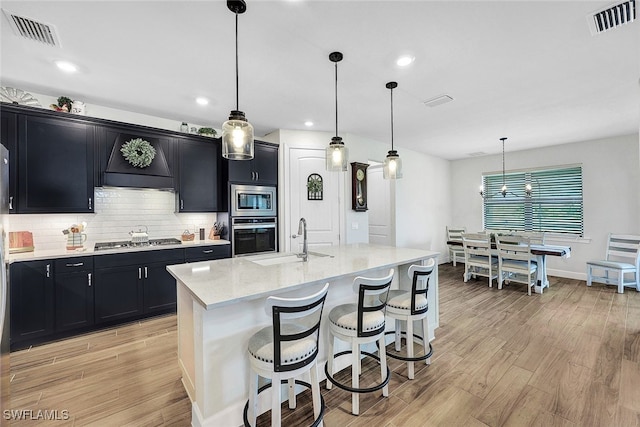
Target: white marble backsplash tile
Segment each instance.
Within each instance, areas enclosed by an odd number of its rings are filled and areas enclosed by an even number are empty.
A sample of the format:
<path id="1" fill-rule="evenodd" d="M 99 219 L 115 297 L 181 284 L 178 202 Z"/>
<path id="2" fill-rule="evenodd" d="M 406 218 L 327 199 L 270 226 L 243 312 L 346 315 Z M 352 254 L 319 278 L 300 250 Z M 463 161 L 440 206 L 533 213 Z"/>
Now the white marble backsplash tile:
<path id="1" fill-rule="evenodd" d="M 33 214 L 9 215 L 9 231 L 29 231 L 33 233 L 34 245 L 39 251 L 66 247 L 66 237 L 61 231 L 73 225 L 86 221 L 87 247 L 92 247 L 95 242 L 130 239 L 129 232 L 147 225 L 150 238 L 180 237 L 185 229 L 198 234 L 197 229 L 204 228 L 207 236 L 217 217 L 217 213 L 175 213 L 175 193 L 155 190 L 118 188 L 95 188 L 95 214 Z"/>

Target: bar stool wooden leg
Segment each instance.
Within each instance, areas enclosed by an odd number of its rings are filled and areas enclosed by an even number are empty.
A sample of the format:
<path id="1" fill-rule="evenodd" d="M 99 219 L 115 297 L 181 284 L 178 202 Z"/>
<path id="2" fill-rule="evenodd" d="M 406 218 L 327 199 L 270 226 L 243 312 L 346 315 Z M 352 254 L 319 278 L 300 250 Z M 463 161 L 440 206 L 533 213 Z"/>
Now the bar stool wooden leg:
<path id="1" fill-rule="evenodd" d="M 429 337 L 428 318 L 424 317 L 422 321 L 423 336 L 423 349 L 426 355 L 429 350 Z M 425 364 L 429 366 L 431 362 L 430 357 L 425 359 Z"/>
<path id="2" fill-rule="evenodd" d="M 321 395 L 319 382 L 318 377 L 317 363 L 314 364 L 310 371 L 310 376 L 312 388 L 312 396 L 314 412 L 314 416 L 316 419 L 320 416 L 321 408 L 321 402 L 320 397 Z M 321 421 L 318 427 L 323 427 L 323 422 Z"/>
<path id="3" fill-rule="evenodd" d="M 380 365 L 381 379 L 384 381 L 387 375 L 388 370 L 387 366 L 386 351 L 384 333 L 378 341 L 379 341 L 380 350 L 379 351 L 380 361 Z M 389 395 L 388 383 L 382 388 L 382 395 L 386 397 Z"/>
<path id="4" fill-rule="evenodd" d="M 249 393 L 248 415 L 248 419 L 251 426 L 255 426 L 257 417 L 257 409 L 258 407 L 257 403 L 258 393 L 258 384 L 259 378 L 258 374 L 252 372 L 250 375 L 250 383 L 249 387 L 250 395 Z"/>
<path id="5" fill-rule="evenodd" d="M 352 367 L 352 388 L 356 389 L 359 388 L 360 362 L 359 344 L 355 340 L 352 344 L 352 354 L 353 358 Z M 352 393 L 352 413 L 355 415 L 359 415 L 359 393 Z"/>
<path id="6" fill-rule="evenodd" d="M 272 427 L 280 427 L 281 419 L 281 385 L 280 375 L 274 374 L 272 378 L 272 385 L 271 389 L 272 397 L 272 424 L 271 422 Z"/>
<path id="7" fill-rule="evenodd" d="M 290 378 L 288 381 L 288 387 L 289 405 L 289 409 L 295 409 L 296 407 L 295 382 L 294 384 L 294 378 Z"/>
<path id="8" fill-rule="evenodd" d="M 334 343 L 335 337 L 329 331 L 328 348 L 328 355 L 327 359 L 326 366 L 327 371 L 332 378 L 334 374 L 333 370 L 334 348 Z M 326 389 L 331 391 L 333 384 L 328 380 L 326 380 Z"/>
<path id="9" fill-rule="evenodd" d="M 414 352 L 413 321 L 410 317 L 406 322 L 406 336 L 407 354 L 409 358 L 414 358 Z M 408 379 L 414 379 L 415 375 L 414 362 L 412 361 L 407 362 L 408 372 Z"/>

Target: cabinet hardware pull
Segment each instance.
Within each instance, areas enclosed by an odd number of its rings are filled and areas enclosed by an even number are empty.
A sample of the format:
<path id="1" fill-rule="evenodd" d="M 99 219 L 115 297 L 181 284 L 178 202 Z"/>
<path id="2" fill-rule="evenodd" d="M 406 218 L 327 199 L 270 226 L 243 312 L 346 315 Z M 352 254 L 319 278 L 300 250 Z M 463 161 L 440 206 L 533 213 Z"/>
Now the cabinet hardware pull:
<path id="1" fill-rule="evenodd" d="M 88 273 L 88 286 L 91 287 L 92 285 L 92 274 L 90 273 Z"/>
<path id="2" fill-rule="evenodd" d="M 142 277 L 142 270 L 139 266 L 138 272 L 139 270 L 139 279 L 143 278 Z"/>
<path id="3" fill-rule="evenodd" d="M 50 264 L 47 264 L 46 267 L 46 277 L 49 278 L 50 276 Z"/>
<path id="4" fill-rule="evenodd" d="M 148 278 L 148 270 L 146 265 L 144 268 L 144 271 L 145 279 Z"/>
<path id="5" fill-rule="evenodd" d="M 9 210 L 13 210 L 13 196 L 10 196 L 9 199 Z"/>
<path id="6" fill-rule="evenodd" d="M 89 198 L 88 201 L 88 206 L 89 210 L 92 210 L 92 198 Z"/>
<path id="7" fill-rule="evenodd" d="M 208 254 L 213 253 L 213 250 L 203 250 L 202 253 L 204 254 Z"/>
<path id="8" fill-rule="evenodd" d="M 256 180 L 259 180 L 259 173 L 257 170 L 255 173 L 256 176 Z"/>
<path id="9" fill-rule="evenodd" d="M 182 200 L 181 198 L 180 203 L 180 209 L 183 210 L 184 208 L 183 198 Z"/>
<path id="10" fill-rule="evenodd" d="M 82 266 L 85 264 L 82 262 L 78 262 L 80 263 L 67 263 L 66 266 L 69 267 L 77 267 Z"/>

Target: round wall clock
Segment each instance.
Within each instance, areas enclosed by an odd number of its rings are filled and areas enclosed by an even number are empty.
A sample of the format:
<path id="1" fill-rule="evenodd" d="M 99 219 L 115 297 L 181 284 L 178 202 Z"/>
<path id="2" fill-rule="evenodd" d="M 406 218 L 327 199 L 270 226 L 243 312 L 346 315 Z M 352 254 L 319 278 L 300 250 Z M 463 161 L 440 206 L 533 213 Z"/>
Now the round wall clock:
<path id="1" fill-rule="evenodd" d="M 32 95 L 20 89 L 16 89 L 11 87 L 0 87 L 0 100 L 4 102 L 9 102 L 15 104 L 31 106 L 40 107 L 41 105 L 37 99 Z"/>

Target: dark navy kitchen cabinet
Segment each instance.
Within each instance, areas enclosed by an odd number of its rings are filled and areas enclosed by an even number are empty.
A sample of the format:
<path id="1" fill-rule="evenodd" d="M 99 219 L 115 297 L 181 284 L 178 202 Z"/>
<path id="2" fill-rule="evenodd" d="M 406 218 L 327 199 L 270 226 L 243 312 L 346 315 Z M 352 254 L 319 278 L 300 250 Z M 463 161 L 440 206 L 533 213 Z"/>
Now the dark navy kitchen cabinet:
<path id="1" fill-rule="evenodd" d="M 93 213 L 93 196 L 94 126 L 85 122 L 71 120 L 66 117 L 45 117 L 34 114 L 19 114 L 18 118 L 17 177 L 17 213 Z"/>
<path id="2" fill-rule="evenodd" d="M 15 212 L 16 208 L 17 194 L 17 173 L 14 172 L 17 171 L 17 114 L 6 112 L 3 109 L 0 113 L 0 142 L 8 149 L 9 153 L 9 209 L 10 213 Z"/>
<path id="3" fill-rule="evenodd" d="M 144 268 L 144 281 L 143 285 L 144 291 L 144 312 L 148 314 L 163 312 L 175 312 L 177 307 L 177 302 L 176 279 L 166 270 L 167 265 L 180 264 L 184 262 L 184 257 L 182 249 L 176 249 L 172 250 L 166 250 L 167 253 L 164 261 L 146 264 Z"/>
<path id="4" fill-rule="evenodd" d="M 278 146 L 271 144 L 258 141 L 254 142 L 254 157 L 252 160 L 238 161 L 229 161 L 229 181 L 236 183 L 250 183 L 256 185 L 277 185 L 278 177 Z"/>
<path id="5" fill-rule="evenodd" d="M 55 331 L 60 332 L 91 327 L 94 323 L 94 297 L 93 256 L 74 257 L 55 260 Z"/>
<path id="6" fill-rule="evenodd" d="M 103 255 L 94 257 L 95 275 L 95 320 L 97 324 L 138 317 L 146 313 L 175 311 L 176 297 L 175 280 L 166 269 L 167 265 L 176 264 L 184 262 L 184 253 L 182 249 L 159 250 Z"/>
<path id="7" fill-rule="evenodd" d="M 209 246 L 201 246 L 185 248 L 185 262 L 189 263 L 192 262 L 207 261 L 227 258 L 231 258 L 231 249 L 230 245 L 211 245 Z"/>
<path id="8" fill-rule="evenodd" d="M 53 260 L 44 260 L 15 263 L 10 264 L 10 292 L 11 298 L 10 305 L 10 332 L 12 349 L 21 342 L 32 340 L 50 335 L 54 332 L 54 289 Z"/>
<path id="9" fill-rule="evenodd" d="M 222 204 L 221 181 L 221 150 L 220 139 L 210 139 L 202 137 L 197 139 L 180 139 L 176 141 L 179 159 L 179 172 L 177 200 L 177 212 L 216 212 L 226 209 Z"/>

